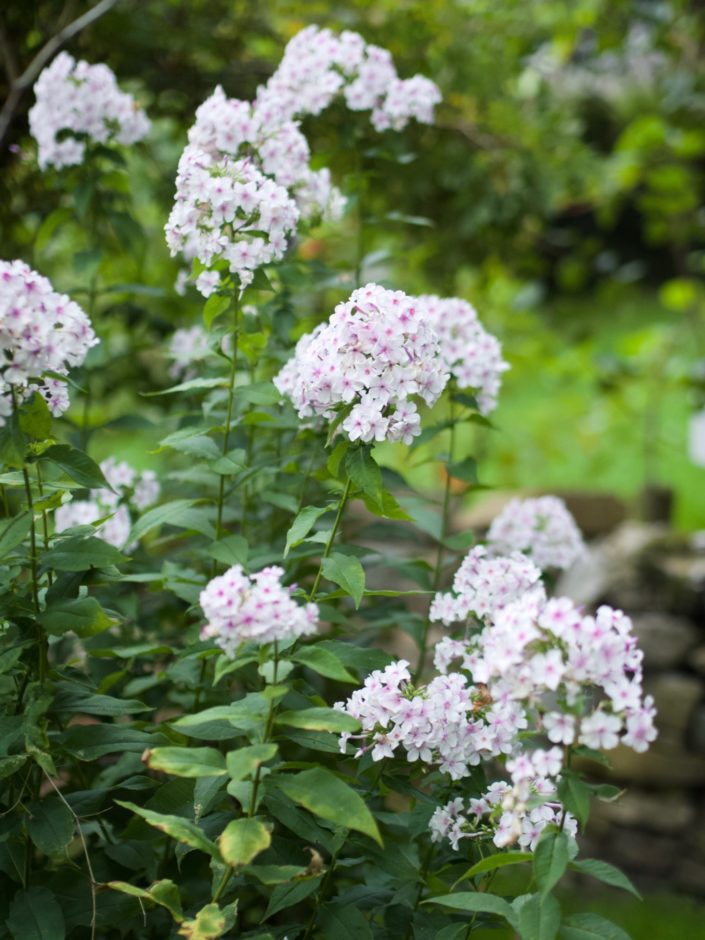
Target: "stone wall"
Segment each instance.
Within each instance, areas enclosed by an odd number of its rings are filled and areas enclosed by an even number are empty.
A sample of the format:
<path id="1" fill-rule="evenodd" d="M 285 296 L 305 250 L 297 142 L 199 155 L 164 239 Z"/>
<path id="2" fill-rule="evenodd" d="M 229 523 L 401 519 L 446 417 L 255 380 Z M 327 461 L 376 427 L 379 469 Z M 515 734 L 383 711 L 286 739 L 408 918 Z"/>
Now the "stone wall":
<path id="1" fill-rule="evenodd" d="M 610 753 L 612 770 L 594 766 L 588 769 L 625 789 L 623 796 L 613 803 L 595 801 L 583 848 L 592 855 L 608 860 L 627 871 L 642 887 L 668 887 L 705 895 L 705 541 L 700 537 L 675 537 L 665 526 L 624 522 L 610 534 L 591 543 L 586 558 L 562 578 L 555 590 L 591 608 L 603 602 L 622 609 L 630 615 L 645 656 L 645 688 L 656 698 L 659 737 L 646 754 L 637 754 L 623 747 Z"/>

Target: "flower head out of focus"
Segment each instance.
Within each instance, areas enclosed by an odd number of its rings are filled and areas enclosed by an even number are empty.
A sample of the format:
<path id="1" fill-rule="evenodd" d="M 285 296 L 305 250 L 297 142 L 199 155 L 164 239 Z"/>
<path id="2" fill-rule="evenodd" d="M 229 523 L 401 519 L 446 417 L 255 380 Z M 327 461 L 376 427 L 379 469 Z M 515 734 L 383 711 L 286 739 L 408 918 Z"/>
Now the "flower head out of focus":
<path id="1" fill-rule="evenodd" d="M 372 284 L 354 291 L 348 301 L 338 304 L 328 322 L 300 340 L 293 356 L 273 381 L 279 391 L 289 396 L 301 418 L 317 416 L 331 422 L 343 410 L 347 412 L 340 426 L 350 441 L 410 441 L 421 431 L 417 403 L 418 398 L 430 406 L 438 399 L 448 379 L 437 336 L 424 319 L 422 308 L 413 297 Z"/>
<path id="2" fill-rule="evenodd" d="M 235 565 L 223 574 L 212 579 L 200 595 L 200 604 L 207 621 L 201 632 L 202 639 L 213 639 L 231 659 L 243 641 L 252 641 L 262 644 L 293 639 L 315 633 L 318 625 L 318 606 L 312 603 L 300 605 L 291 596 L 292 588 L 280 584 L 285 571 L 275 565 L 248 576 L 239 565 Z"/>
<path id="3" fill-rule="evenodd" d="M 30 131 L 39 145 L 38 161 L 42 170 L 51 165 L 57 168 L 81 164 L 84 160 L 87 140 L 99 144 L 112 144 L 130 145 L 145 137 L 150 128 L 150 123 L 144 112 L 136 103 L 132 96 L 120 90 L 113 72 L 106 64 L 91 65 L 84 61 L 77 62 L 66 52 L 61 52 L 39 76 L 34 87 L 36 102 L 29 112 Z"/>
<path id="4" fill-rule="evenodd" d="M 85 312 L 67 296 L 54 291 L 48 279 L 38 274 L 22 261 L 0 261 L 0 345 L 3 351 L 3 358 L 0 364 L 0 426 L 12 409 L 12 389 L 23 399 L 37 390 L 43 395 L 53 416 L 63 414 L 69 406 L 68 386 L 60 377 L 67 374 L 69 369 L 82 364 L 90 348 L 99 342 Z"/>
<path id="5" fill-rule="evenodd" d="M 439 336 L 442 354 L 448 369 L 460 389 L 470 389 L 476 392 L 480 413 L 488 415 L 496 406 L 501 383 L 501 374 L 510 367 L 503 359 L 499 341 L 482 326 L 473 307 L 464 300 L 457 298 L 441 298 L 430 295 L 422 295 L 418 301 L 424 305 L 427 320 Z"/>
<path id="6" fill-rule="evenodd" d="M 487 535 L 487 545 L 495 554 L 503 554 L 514 551 L 524 552 L 542 569 L 556 568 L 565 569 L 571 566 L 584 551 L 583 539 L 573 517 L 562 500 L 554 496 L 545 496 L 537 498 L 523 500 L 513 499 L 492 523 Z"/>
<path id="7" fill-rule="evenodd" d="M 402 130 L 411 119 L 430 125 L 433 120 L 434 109 L 441 99 L 440 91 L 432 81 L 419 74 L 403 81 L 398 77 L 390 51 L 375 45 L 367 44 L 359 33 L 344 31 L 338 35 L 312 24 L 298 33 L 287 45 L 281 63 L 267 83 L 258 90 L 256 101 L 258 108 L 265 109 L 283 121 L 307 115 L 318 115 L 341 93 L 349 109 L 357 111 L 368 110 L 375 130 Z"/>
<path id="8" fill-rule="evenodd" d="M 96 534 L 106 542 L 120 549 L 133 550 L 135 544 L 128 541 L 133 522 L 132 510 L 143 511 L 158 500 L 161 488 L 155 473 L 149 470 L 139 472 L 124 461 L 117 461 L 111 457 L 100 463 L 100 467 L 111 489 L 98 489 L 90 491 L 90 499 L 72 501 L 63 505 L 56 510 L 54 520 L 57 533 L 76 526 L 89 525 L 104 519 L 96 528 Z"/>

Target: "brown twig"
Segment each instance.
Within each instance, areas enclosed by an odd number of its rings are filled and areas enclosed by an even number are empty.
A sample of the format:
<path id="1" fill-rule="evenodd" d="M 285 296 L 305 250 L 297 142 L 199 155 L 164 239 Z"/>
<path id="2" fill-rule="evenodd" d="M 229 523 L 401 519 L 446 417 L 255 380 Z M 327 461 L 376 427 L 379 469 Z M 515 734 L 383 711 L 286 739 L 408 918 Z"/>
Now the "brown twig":
<path id="1" fill-rule="evenodd" d="M 59 49 L 62 45 L 106 13 L 120 1 L 118 0 L 101 0 L 98 4 L 60 30 L 45 43 L 22 73 L 11 81 L 9 93 L 0 113 L 0 145 L 4 139 L 16 110 L 24 92 L 30 87 L 43 68 Z M 13 67 L 4 50 L 4 33 L 0 42 L 0 52 L 3 57 L 8 75 Z"/>

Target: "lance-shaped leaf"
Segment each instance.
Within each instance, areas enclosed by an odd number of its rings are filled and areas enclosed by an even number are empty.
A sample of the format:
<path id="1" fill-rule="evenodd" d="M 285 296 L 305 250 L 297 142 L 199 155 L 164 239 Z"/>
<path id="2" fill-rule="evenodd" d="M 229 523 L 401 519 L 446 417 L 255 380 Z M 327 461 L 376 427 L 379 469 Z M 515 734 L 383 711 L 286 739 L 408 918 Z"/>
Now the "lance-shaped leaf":
<path id="1" fill-rule="evenodd" d="M 146 761 L 150 769 L 172 774 L 179 777 L 194 778 L 221 776 L 225 774 L 225 759 L 219 751 L 211 747 L 194 748 L 180 747 L 159 747 L 147 751 Z"/>
<path id="2" fill-rule="evenodd" d="M 131 811 L 142 818 L 150 825 L 158 829 L 175 840 L 200 850 L 220 861 L 220 855 L 216 844 L 208 838 L 196 824 L 182 817 L 158 813 L 138 806 L 131 802 L 115 800 L 117 804 Z"/>
<path id="3" fill-rule="evenodd" d="M 107 883 L 107 887 L 131 896 L 154 902 L 166 908 L 177 922 L 181 922 L 183 918 L 179 888 L 171 879 L 163 879 L 153 883 L 148 889 L 143 889 L 123 881 L 112 881 Z"/>

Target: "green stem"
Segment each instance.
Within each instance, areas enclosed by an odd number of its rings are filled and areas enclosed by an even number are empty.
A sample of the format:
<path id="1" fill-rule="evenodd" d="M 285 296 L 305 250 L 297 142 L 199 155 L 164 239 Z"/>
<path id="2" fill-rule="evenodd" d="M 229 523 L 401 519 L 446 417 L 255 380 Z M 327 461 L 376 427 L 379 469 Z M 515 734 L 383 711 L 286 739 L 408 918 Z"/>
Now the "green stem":
<path id="1" fill-rule="evenodd" d="M 456 415 L 451 388 L 450 392 L 449 405 L 450 437 L 448 462 L 446 468 L 446 474 L 442 512 L 442 521 L 435 565 L 432 589 L 432 595 L 421 638 L 418 663 L 413 678 L 415 683 L 422 675 L 426 663 L 428 639 L 431 624 L 430 615 L 430 607 L 436 594 L 441 587 L 445 546 L 444 545 L 448 530 L 451 496 L 451 480 L 450 467 L 453 463 L 456 439 Z"/>
<path id="2" fill-rule="evenodd" d="M 44 548 L 47 552 L 49 548 L 48 520 L 48 516 L 45 508 L 42 508 L 42 519 L 43 537 Z M 41 470 L 39 462 L 35 464 L 36 471 L 38 492 L 41 501 L 44 497 L 43 484 Z M 52 572 L 48 570 L 47 575 L 48 586 L 51 587 L 53 583 L 53 579 Z"/>
<path id="3" fill-rule="evenodd" d="M 239 297 L 236 289 L 233 293 L 232 347 L 231 356 L 231 362 L 228 386 L 228 396 L 226 421 L 223 439 L 222 454 L 226 457 L 229 447 L 234 399 L 234 392 L 236 379 L 239 330 Z M 216 539 L 220 540 L 223 534 L 223 515 L 226 477 L 223 473 L 220 478 L 217 512 Z"/>
<path id="4" fill-rule="evenodd" d="M 351 480 L 348 478 L 339 502 L 335 520 L 325 547 L 319 566 L 308 600 L 314 602 L 322 574 L 323 562 L 330 554 L 334 540 L 341 522 L 344 509 L 349 497 L 351 486 Z"/>

